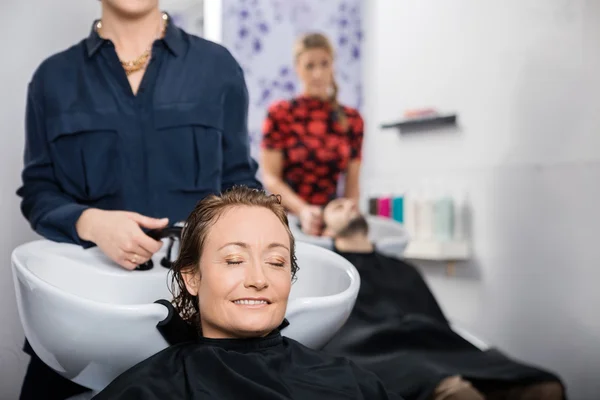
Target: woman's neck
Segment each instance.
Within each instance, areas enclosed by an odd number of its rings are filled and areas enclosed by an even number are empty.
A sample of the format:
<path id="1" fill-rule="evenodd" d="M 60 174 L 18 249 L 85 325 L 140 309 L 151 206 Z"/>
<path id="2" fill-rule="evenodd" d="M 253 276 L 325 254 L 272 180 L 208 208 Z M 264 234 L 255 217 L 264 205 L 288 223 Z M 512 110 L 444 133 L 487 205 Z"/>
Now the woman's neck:
<path id="1" fill-rule="evenodd" d="M 323 101 L 325 101 L 329 100 L 329 95 L 328 97 L 327 93 L 313 93 L 306 91 L 305 90 L 302 94 L 302 97 L 311 98 Z"/>
<path id="2" fill-rule="evenodd" d="M 140 56 L 159 37 L 163 23 L 161 11 L 157 8 L 144 15 L 133 18 L 118 13 L 108 8 L 103 8 L 101 23 L 102 27 L 100 33 L 103 38 L 111 40 L 114 44 L 119 57 L 124 60 L 134 59 Z"/>

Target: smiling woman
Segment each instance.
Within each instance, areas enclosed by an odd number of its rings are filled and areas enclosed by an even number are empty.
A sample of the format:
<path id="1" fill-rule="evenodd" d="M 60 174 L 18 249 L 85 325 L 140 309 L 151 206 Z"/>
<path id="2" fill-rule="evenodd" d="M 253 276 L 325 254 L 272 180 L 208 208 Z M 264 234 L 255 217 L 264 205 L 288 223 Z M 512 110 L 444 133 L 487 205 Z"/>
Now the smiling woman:
<path id="1" fill-rule="evenodd" d="M 400 399 L 394 395 L 389 395 L 375 375 L 360 368 L 345 358 L 330 356 L 310 349 L 291 339 L 282 336 L 280 330 L 286 326 L 285 315 L 291 286 L 297 270 L 294 239 L 289 229 L 286 213 L 277 196 L 268 196 L 264 192 L 237 186 L 221 196 L 211 196 L 200 202 L 189 218 L 182 234 L 180 255 L 174 266 L 175 305 L 184 319 L 199 329 L 198 339 L 172 346 L 130 369 L 105 388 L 95 399 L 123 400 L 132 398 L 145 400 L 206 398 L 211 399 L 375 399 Z"/>
<path id="2" fill-rule="evenodd" d="M 219 197 L 212 196 L 201 203 L 191 214 L 189 228 L 183 231 L 180 256 L 174 265 L 174 281 L 178 294 L 175 303 L 182 316 L 196 326 L 204 337 L 219 338 L 257 336 L 264 336 L 280 325 L 284 317 L 292 280 L 298 268 L 294 256 L 295 252 L 294 239 L 287 225 L 287 216 L 277 196 L 266 196 L 263 192 L 249 189 L 238 188 Z"/>

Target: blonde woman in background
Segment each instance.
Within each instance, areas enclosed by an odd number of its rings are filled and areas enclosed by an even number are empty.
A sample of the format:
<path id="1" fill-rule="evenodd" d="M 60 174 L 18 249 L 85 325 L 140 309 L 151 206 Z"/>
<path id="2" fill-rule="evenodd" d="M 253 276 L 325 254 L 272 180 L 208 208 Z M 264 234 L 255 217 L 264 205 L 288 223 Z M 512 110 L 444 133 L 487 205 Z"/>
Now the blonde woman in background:
<path id="1" fill-rule="evenodd" d="M 359 178 L 363 137 L 363 119 L 357 110 L 338 103 L 338 86 L 334 77 L 334 48 L 323 34 L 311 33 L 300 37 L 295 46 L 295 67 L 303 87 L 301 95 L 289 100 L 278 101 L 270 106 L 263 127 L 263 134 L 261 160 L 263 171 L 263 183 L 270 192 L 280 194 L 285 207 L 299 218 L 303 231 L 308 234 L 320 235 L 322 227 L 322 208 L 337 196 L 338 181 L 343 173 L 346 177 L 344 196 L 359 201 Z"/>

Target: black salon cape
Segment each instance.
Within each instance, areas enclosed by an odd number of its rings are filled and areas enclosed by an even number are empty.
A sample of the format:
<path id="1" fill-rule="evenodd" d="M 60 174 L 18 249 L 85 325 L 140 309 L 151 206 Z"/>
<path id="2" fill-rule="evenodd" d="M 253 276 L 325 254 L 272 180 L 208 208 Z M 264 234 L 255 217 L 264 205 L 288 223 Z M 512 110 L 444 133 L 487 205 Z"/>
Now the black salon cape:
<path id="1" fill-rule="evenodd" d="M 382 399 L 402 400 L 400 396 L 387 394 L 381 383 L 374 374 L 361 369 L 344 358 L 334 357 L 309 349 L 293 340 L 283 337 L 277 331 L 264 338 L 252 339 L 201 339 L 169 347 L 130 369 L 116 379 L 93 399 L 98 400 L 164 400 L 203 399 L 234 400 L 239 399 L 282 400 L 359 399 L 363 400 Z"/>
<path id="2" fill-rule="evenodd" d="M 512 360 L 495 349 L 483 352 L 454 332 L 424 280 L 415 267 L 402 261 L 384 256 L 376 252 L 366 254 L 338 252 L 356 266 L 361 278 L 361 286 L 355 306 L 348 321 L 324 349 L 329 353 L 348 357 L 359 365 L 377 374 L 388 391 L 401 395 L 408 400 L 429 398 L 438 384 L 446 377 L 458 375 L 470 381 L 476 386 L 480 384 L 530 383 L 546 381 L 560 381 L 557 377 L 547 372 Z"/>

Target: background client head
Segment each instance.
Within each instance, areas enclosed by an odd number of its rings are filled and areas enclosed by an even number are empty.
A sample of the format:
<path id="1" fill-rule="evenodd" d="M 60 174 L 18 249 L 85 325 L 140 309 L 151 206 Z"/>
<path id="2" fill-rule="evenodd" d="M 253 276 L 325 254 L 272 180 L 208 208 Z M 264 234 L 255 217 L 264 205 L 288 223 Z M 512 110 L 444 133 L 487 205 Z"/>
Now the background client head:
<path id="1" fill-rule="evenodd" d="M 368 233 L 368 224 L 366 219 L 360 212 L 355 201 L 347 198 L 338 198 L 328 203 L 323 212 L 324 225 L 325 225 L 324 235 L 336 238 L 347 238 L 355 236 L 366 236 Z"/>

